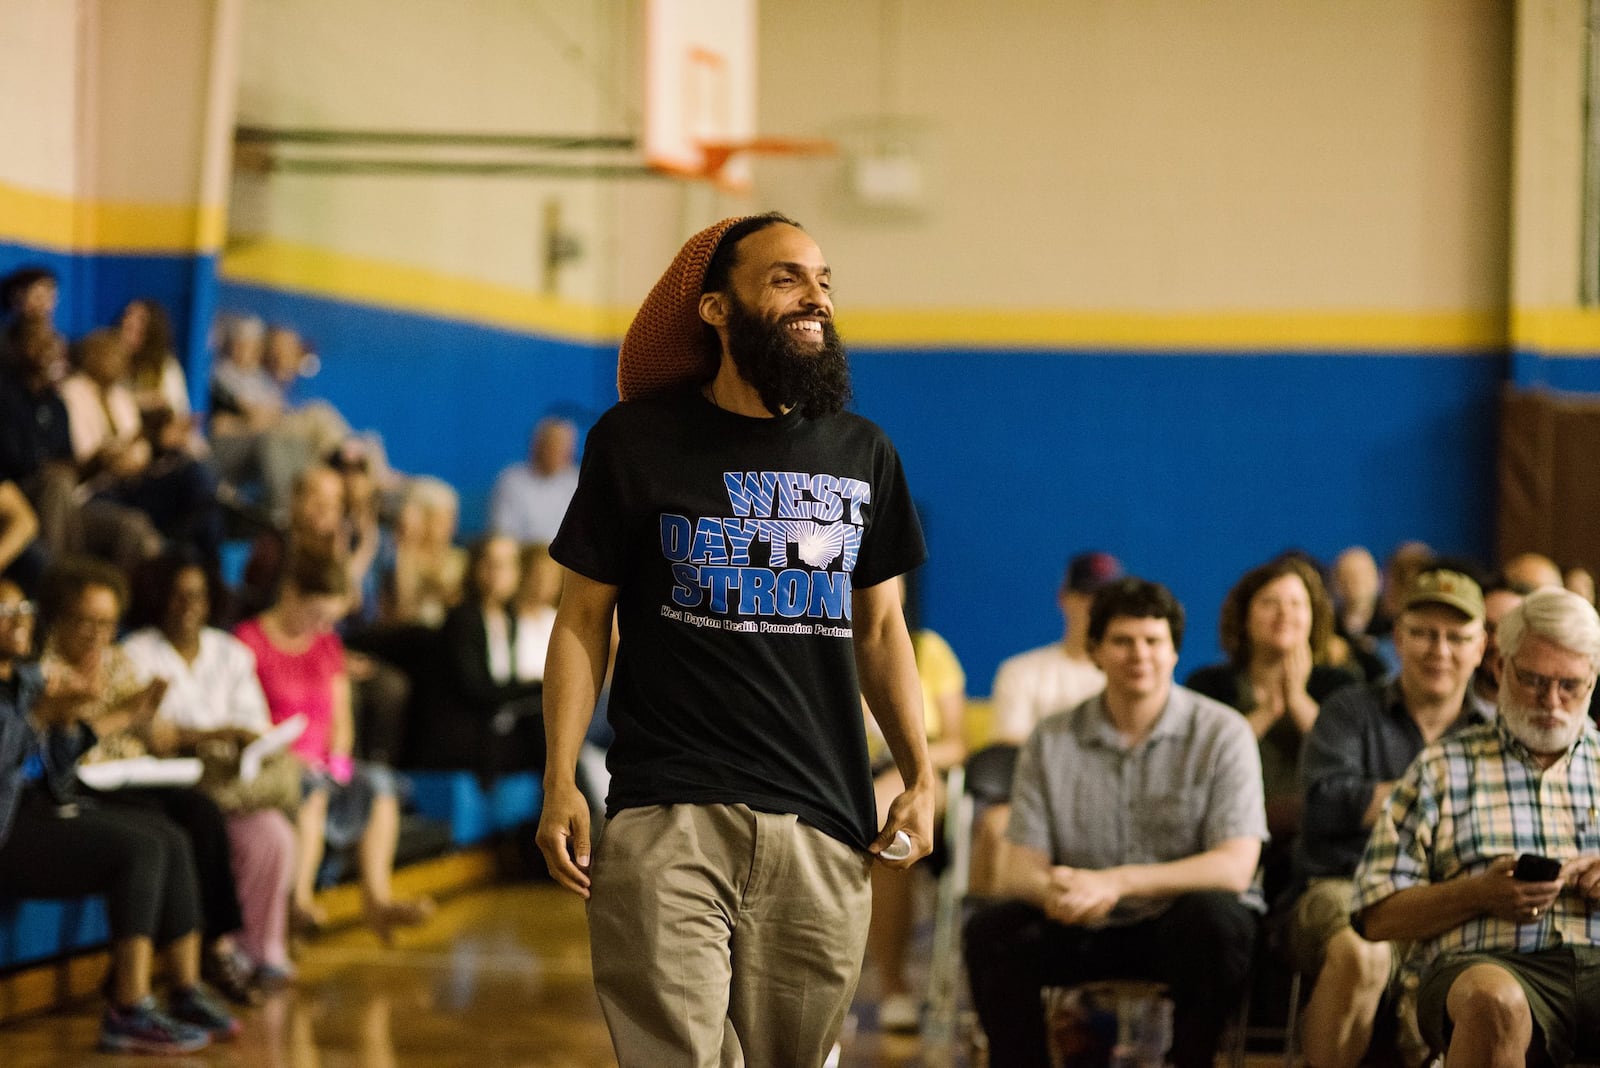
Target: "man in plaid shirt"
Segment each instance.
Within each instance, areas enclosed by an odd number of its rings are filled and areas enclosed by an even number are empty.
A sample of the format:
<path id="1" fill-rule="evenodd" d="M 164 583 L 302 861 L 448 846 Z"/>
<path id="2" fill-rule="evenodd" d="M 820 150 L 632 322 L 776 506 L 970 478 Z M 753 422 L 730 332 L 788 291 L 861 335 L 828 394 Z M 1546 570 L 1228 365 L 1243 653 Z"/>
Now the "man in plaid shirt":
<path id="1" fill-rule="evenodd" d="M 1446 1053 L 1446 1068 L 1485 1065 L 1519 1068 L 1527 1062 L 1564 1065 L 1575 1057 L 1600 1057 L 1600 791 L 1600 734 L 1586 716 L 1600 663 L 1600 617 L 1587 601 L 1562 589 L 1537 590 L 1502 619 L 1497 634 L 1504 662 L 1497 722 L 1460 732 L 1426 748 L 1395 787 L 1355 876 L 1357 927 L 1370 940 L 1412 940 L 1426 962 L 1418 992 L 1418 1020 L 1425 1038 Z M 1527 853 L 1559 862 L 1553 876 L 1518 858 Z"/>

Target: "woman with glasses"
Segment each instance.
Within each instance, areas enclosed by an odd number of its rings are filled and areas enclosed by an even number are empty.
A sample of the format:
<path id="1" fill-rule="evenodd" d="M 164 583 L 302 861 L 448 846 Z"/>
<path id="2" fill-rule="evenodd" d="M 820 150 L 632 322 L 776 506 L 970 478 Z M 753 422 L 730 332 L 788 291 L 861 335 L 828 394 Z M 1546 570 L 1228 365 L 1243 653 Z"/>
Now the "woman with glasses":
<path id="1" fill-rule="evenodd" d="M 79 796 L 72 767 L 94 738 L 79 722 L 77 704 L 82 695 L 69 679 L 47 678 L 32 654 L 35 612 L 14 583 L 0 578 L 0 896 L 11 898 L 105 895 L 112 938 L 113 968 L 99 1042 L 106 1052 L 189 1053 L 236 1032 L 236 1023 L 212 1002 L 200 986 L 200 906 L 193 859 L 186 838 L 173 823 L 146 813 L 97 805 Z M 152 965 L 156 949 L 161 949 L 172 993 L 165 1011 L 152 994 Z"/>

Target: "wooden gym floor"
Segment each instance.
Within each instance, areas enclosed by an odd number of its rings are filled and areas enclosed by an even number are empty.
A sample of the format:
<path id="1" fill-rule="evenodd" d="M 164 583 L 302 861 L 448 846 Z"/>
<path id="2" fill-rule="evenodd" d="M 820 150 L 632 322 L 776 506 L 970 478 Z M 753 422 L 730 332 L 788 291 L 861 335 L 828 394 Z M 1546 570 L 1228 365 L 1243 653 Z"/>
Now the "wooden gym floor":
<path id="1" fill-rule="evenodd" d="M 261 1008 L 243 1011 L 244 1033 L 239 1041 L 173 1061 L 94 1054 L 99 1018 L 99 998 L 87 997 L 66 1009 L 0 1026 L 0 1064 L 8 1068 L 65 1068 L 85 1065 L 112 1068 L 160 1063 L 255 1068 L 467 1068 L 601 1068 L 615 1063 L 592 989 L 582 901 L 545 882 L 476 890 L 447 901 L 427 928 L 401 934 L 391 949 L 357 926 L 322 937 L 302 950 L 298 985 Z M 847 1028 L 842 1068 L 925 1065 L 917 1039 L 876 1035 L 871 1002 L 861 998 Z"/>

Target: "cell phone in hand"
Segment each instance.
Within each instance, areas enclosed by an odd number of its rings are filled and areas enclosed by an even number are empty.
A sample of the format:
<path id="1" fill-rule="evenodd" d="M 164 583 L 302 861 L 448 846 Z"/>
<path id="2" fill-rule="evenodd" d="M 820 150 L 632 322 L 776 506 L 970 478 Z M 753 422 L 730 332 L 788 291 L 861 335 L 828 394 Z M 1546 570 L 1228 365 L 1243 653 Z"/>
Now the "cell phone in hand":
<path id="1" fill-rule="evenodd" d="M 1528 853 L 1519 856 L 1513 870 L 1513 876 L 1516 880 L 1530 882 L 1552 882 L 1559 878 L 1562 866 L 1558 859 Z"/>

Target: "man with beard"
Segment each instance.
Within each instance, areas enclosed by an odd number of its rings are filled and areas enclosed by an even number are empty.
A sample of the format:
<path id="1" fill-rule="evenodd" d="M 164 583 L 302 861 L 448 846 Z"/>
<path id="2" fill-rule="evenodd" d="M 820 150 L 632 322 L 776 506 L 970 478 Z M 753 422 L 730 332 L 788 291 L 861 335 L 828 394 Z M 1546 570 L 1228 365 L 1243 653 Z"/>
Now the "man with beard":
<path id="1" fill-rule="evenodd" d="M 567 571 L 545 675 L 547 761 L 539 842 L 557 881 L 587 898 L 595 982 L 621 1065 L 820 1065 L 840 1028 L 860 971 L 870 908 L 870 865 L 908 866 L 931 848 L 934 779 L 923 738 L 919 682 L 893 578 L 922 563 L 925 549 L 898 457 L 881 429 L 841 408 L 850 395 L 847 363 L 833 324 L 830 271 L 815 242 L 790 219 L 768 215 L 724 221 L 691 238 L 647 298 L 621 344 L 618 404 L 588 434 L 576 493 L 550 553 Z M 589 810 L 573 773 L 606 668 L 614 610 L 620 634 L 607 713 L 614 731 L 606 830 L 591 860 Z M 865 694 L 907 786 L 878 824 L 860 699 Z"/>
<path id="2" fill-rule="evenodd" d="M 1303 745 L 1300 772 L 1303 800 L 1302 828 L 1294 846 L 1295 899 L 1288 916 L 1286 946 L 1291 964 L 1313 982 L 1303 1028 L 1305 1057 L 1312 1068 L 1355 1068 L 1367 1053 L 1384 996 L 1389 995 L 1399 1029 L 1394 1041 L 1404 1057 L 1416 1052 L 1414 1011 L 1398 979 L 1403 948 L 1363 939 L 1350 925 L 1351 879 L 1392 788 L 1424 747 L 1451 733 L 1487 722 L 1494 709 L 1469 691 L 1484 648 L 1484 598 L 1477 583 L 1464 573 L 1438 567 L 1418 574 L 1392 628 L 1400 668 L 1392 679 L 1341 689 L 1323 704 Z"/>
<path id="3" fill-rule="evenodd" d="M 1497 721 L 1463 731 L 1425 748 L 1389 797 L 1356 875 L 1356 920 L 1366 938 L 1413 940 L 1428 962 L 1418 987 L 1418 1018 L 1425 1038 L 1445 1053 L 1446 1068 L 1550 1062 L 1558 1066 L 1600 1055 L 1600 783 L 1600 735 L 1586 717 L 1600 661 L 1600 617 L 1584 599 L 1557 587 L 1536 590 L 1502 619 L 1497 634 L 1504 662 Z"/>

